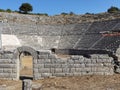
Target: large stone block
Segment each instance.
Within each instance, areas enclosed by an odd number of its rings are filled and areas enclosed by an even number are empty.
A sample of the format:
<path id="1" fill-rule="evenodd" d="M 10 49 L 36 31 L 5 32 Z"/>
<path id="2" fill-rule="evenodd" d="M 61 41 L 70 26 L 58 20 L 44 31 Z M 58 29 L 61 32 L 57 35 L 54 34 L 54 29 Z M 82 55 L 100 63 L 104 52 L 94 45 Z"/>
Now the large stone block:
<path id="1" fill-rule="evenodd" d="M 47 65 L 47 62 L 44 66 L 44 68 L 62 68 L 62 66 L 65 67 L 63 65 L 65 64 L 56 64 L 58 63 L 54 64 L 50 64 L 48 63 Z"/>
<path id="2" fill-rule="evenodd" d="M 0 59 L 0 64 L 8 64 L 13 62 L 15 62 L 10 59 Z"/>
<path id="3" fill-rule="evenodd" d="M 72 55 L 70 59 L 74 60 L 78 60 L 83 58 L 83 56 L 74 55 L 73 57 Z"/>
<path id="4" fill-rule="evenodd" d="M 67 64 L 67 60 L 59 59 L 58 59 L 54 61 L 54 63 L 59 64 Z"/>
<path id="5" fill-rule="evenodd" d="M 74 60 L 70 59 L 67 61 L 67 63 L 72 64 L 74 64 Z"/>
<path id="6" fill-rule="evenodd" d="M 91 59 L 89 59 L 85 58 L 84 61 L 84 63 L 88 64 L 86 63 L 92 63 Z"/>
<path id="7" fill-rule="evenodd" d="M 103 72 L 97 71 L 92 73 L 95 75 L 105 75 L 105 73 Z"/>
<path id="8" fill-rule="evenodd" d="M 78 72 L 76 73 L 81 72 L 85 69 L 83 68 L 75 68 L 75 72 Z"/>
<path id="9" fill-rule="evenodd" d="M 66 74 L 66 73 L 70 73 L 70 69 L 68 68 L 62 68 L 62 72 Z"/>
<path id="10" fill-rule="evenodd" d="M 99 67 L 91 67 L 91 72 L 97 72 L 97 68 Z"/>
<path id="11" fill-rule="evenodd" d="M 51 77 L 52 75 L 52 73 L 41 73 L 41 77 L 48 78 L 46 77 Z"/>
<path id="12" fill-rule="evenodd" d="M 43 64 L 37 64 L 37 67 L 38 69 L 45 68 L 45 65 Z"/>
<path id="13" fill-rule="evenodd" d="M 104 67 L 110 67 L 114 65 L 108 62 L 106 62 L 104 63 L 103 64 Z"/>
<path id="14" fill-rule="evenodd" d="M 95 59 L 91 59 L 91 63 L 96 64 L 97 62 L 97 60 Z"/>
<path id="15" fill-rule="evenodd" d="M 45 55 L 38 55 L 38 58 L 41 59 L 48 59 L 50 57 L 46 54 L 47 55 L 43 54 Z"/>
<path id="16" fill-rule="evenodd" d="M 68 68 L 68 64 L 66 63 L 67 64 L 63 64 L 62 63 L 61 68 Z"/>
<path id="17" fill-rule="evenodd" d="M 10 68 L 6 69 L 3 69 L 3 73 L 13 73 L 12 70 L 13 69 L 8 69 Z"/>
<path id="18" fill-rule="evenodd" d="M 62 68 L 55 68 L 55 73 L 62 73 L 63 72 Z"/>
<path id="19" fill-rule="evenodd" d="M 39 51 L 38 51 L 40 55 L 50 55 L 51 53 L 51 51 L 49 50 L 41 50 Z"/>
<path id="20" fill-rule="evenodd" d="M 43 69 L 39 69 L 38 72 L 41 73 L 50 73 L 50 68 L 41 68 Z"/>
<path id="21" fill-rule="evenodd" d="M 77 72 L 73 73 L 73 76 L 81 76 L 83 74 L 80 72 Z"/>
<path id="22" fill-rule="evenodd" d="M 68 72 L 70 73 L 65 73 L 65 76 L 74 76 L 74 73 L 72 73 Z"/>
<path id="23" fill-rule="evenodd" d="M 55 73 L 55 68 L 50 68 L 50 73 Z"/>
<path id="24" fill-rule="evenodd" d="M 68 64 L 68 68 L 74 68 L 74 64 Z"/>
<path id="25" fill-rule="evenodd" d="M 34 75 L 34 79 L 36 80 L 41 79 L 43 79 L 43 76 L 42 78 L 40 73 L 38 73 Z"/>
<path id="26" fill-rule="evenodd" d="M 59 64 L 55 63 L 57 64 L 52 64 L 52 68 L 62 68 L 62 64 Z"/>
<path id="27" fill-rule="evenodd" d="M 35 58 L 33 61 L 33 64 L 37 64 L 38 62 L 37 58 L 36 60 Z"/>
<path id="28" fill-rule="evenodd" d="M 0 73 L 3 73 L 3 68 L 0 68 Z"/>
<path id="29" fill-rule="evenodd" d="M 53 64 L 49 64 L 49 62 L 47 65 L 47 62 L 44 66 L 44 68 L 54 68 Z"/>
<path id="30" fill-rule="evenodd" d="M 57 59 L 57 55 L 53 54 L 51 54 L 47 57 L 50 59 Z"/>
<path id="31" fill-rule="evenodd" d="M 35 74 L 38 73 L 39 73 L 38 68 L 34 68 L 33 71 Z M 42 69 L 42 68 L 41 67 L 41 69 Z"/>
<path id="32" fill-rule="evenodd" d="M 16 65 L 14 64 L 0 64 L 0 68 L 16 68 Z"/>
<path id="33" fill-rule="evenodd" d="M 65 73 L 54 73 L 51 75 L 58 77 L 64 77 L 65 75 Z"/>
<path id="34" fill-rule="evenodd" d="M 75 73 L 76 72 L 76 68 L 70 68 L 70 73 Z"/>
<path id="35" fill-rule="evenodd" d="M 77 68 L 82 68 L 83 67 L 84 69 L 85 65 L 84 63 L 80 64 L 74 64 L 74 67 Z"/>
<path id="36" fill-rule="evenodd" d="M 103 63 L 97 63 L 95 64 L 85 64 L 86 67 L 103 67 Z"/>
<path id="37" fill-rule="evenodd" d="M 87 73 L 92 71 L 91 68 L 92 67 L 86 67 L 82 69 L 83 72 L 87 72 Z"/>

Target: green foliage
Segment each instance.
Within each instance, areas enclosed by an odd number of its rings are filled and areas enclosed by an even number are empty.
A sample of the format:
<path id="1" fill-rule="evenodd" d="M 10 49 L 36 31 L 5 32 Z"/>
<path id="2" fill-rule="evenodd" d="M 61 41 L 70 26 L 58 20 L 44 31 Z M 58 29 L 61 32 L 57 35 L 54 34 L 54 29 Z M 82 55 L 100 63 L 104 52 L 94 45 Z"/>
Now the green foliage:
<path id="1" fill-rule="evenodd" d="M 5 9 L 7 10 L 1 9 L 0 8 L 0 12 L 6 12 L 11 13 L 13 11 L 10 9 Z"/>
<path id="2" fill-rule="evenodd" d="M 70 15 L 71 16 L 76 14 L 73 12 L 67 13 L 63 12 L 60 14 L 65 16 L 66 15 Z"/>
<path id="3" fill-rule="evenodd" d="M 106 11 L 109 13 L 115 13 L 120 12 L 120 9 L 116 7 L 113 6 L 111 7 Z"/>
<path id="4" fill-rule="evenodd" d="M 44 16 L 48 16 L 48 14 L 46 13 L 37 13 L 37 15 Z"/>
<path id="5" fill-rule="evenodd" d="M 94 13 L 90 13 L 89 12 L 85 13 L 85 15 L 94 15 Z"/>
<path id="6" fill-rule="evenodd" d="M 7 9 L 6 12 L 11 13 L 13 11 L 11 9 Z"/>
<path id="7" fill-rule="evenodd" d="M 4 9 L 0 9 L 0 12 L 5 12 L 5 10 Z"/>
<path id="8" fill-rule="evenodd" d="M 16 11 L 12 11 L 18 13 L 20 12 L 16 10 L 15 10 Z"/>
<path id="9" fill-rule="evenodd" d="M 76 15 L 72 12 L 70 12 L 69 15 Z"/>
<path id="10" fill-rule="evenodd" d="M 28 3 L 23 3 L 19 8 L 20 12 L 21 12 L 25 14 L 27 14 L 27 13 L 32 11 L 33 9 L 32 5 Z"/>
<path id="11" fill-rule="evenodd" d="M 68 15 L 68 13 L 62 12 L 61 15 Z"/>

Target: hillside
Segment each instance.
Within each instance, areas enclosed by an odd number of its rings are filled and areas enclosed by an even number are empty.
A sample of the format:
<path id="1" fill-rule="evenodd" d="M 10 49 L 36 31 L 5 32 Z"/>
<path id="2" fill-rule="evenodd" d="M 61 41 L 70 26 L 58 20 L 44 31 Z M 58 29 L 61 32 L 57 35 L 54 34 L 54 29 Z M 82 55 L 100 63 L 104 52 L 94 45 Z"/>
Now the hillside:
<path id="1" fill-rule="evenodd" d="M 33 15 L 24 14 L 14 13 L 10 13 L 0 12 L 0 20 L 5 21 L 12 22 L 10 23 L 15 23 L 30 24 L 47 24 L 51 25 L 52 23 L 52 25 L 57 24 L 69 24 L 78 23 L 89 22 L 100 21 L 111 20 L 120 18 L 120 13 L 111 13 L 113 14 L 107 13 L 93 14 L 77 15 L 63 15 L 49 16 Z"/>

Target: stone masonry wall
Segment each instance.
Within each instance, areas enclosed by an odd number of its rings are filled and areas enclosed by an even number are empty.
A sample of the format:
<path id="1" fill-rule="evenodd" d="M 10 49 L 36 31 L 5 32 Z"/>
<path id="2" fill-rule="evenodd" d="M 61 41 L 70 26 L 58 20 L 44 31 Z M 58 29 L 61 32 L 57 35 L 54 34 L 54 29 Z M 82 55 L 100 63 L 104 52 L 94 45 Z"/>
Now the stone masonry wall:
<path id="1" fill-rule="evenodd" d="M 113 58 L 110 57 L 106 54 L 92 54 L 90 58 L 87 58 L 79 55 L 75 55 L 68 57 L 61 58 L 54 54 L 49 51 L 45 50 L 46 51 L 38 51 L 38 55 L 37 55 L 36 59 L 33 60 L 33 79 L 37 80 L 40 79 L 50 77 L 56 77 L 73 76 L 90 75 L 113 75 L 114 73 L 114 71 Z M 7 79 L 18 80 L 19 78 L 19 64 L 20 62 L 15 58 L 17 54 L 14 54 L 9 52 L 7 53 L 1 53 L 0 56 L 0 79 Z M 32 54 L 33 56 L 35 55 L 33 54 Z"/>
<path id="2" fill-rule="evenodd" d="M 114 71 L 114 67 L 112 63 L 113 62 L 113 58 L 109 57 L 107 54 L 99 55 L 95 54 L 91 55 L 91 58 L 84 58 L 86 57 L 76 55 L 68 57 L 69 58 L 59 58 L 54 54 L 51 53 L 47 51 L 48 52 L 39 52 L 39 54 L 37 62 L 33 63 L 35 64 L 34 67 L 34 79 L 40 79 L 50 77 L 58 77 L 69 76 L 73 76 L 90 75 L 113 75 Z"/>
<path id="3" fill-rule="evenodd" d="M 4 79 L 17 80 L 18 79 L 17 76 L 17 60 L 15 59 L 14 61 L 13 57 L 13 53 L 5 53 L 2 55 L 1 53 L 0 62 L 0 79 Z M 10 57 L 11 57 L 11 58 L 10 59 Z"/>
<path id="4" fill-rule="evenodd" d="M 32 52 L 32 49 L 28 50 L 29 52 L 30 50 L 34 58 L 33 63 L 33 79 L 37 80 L 40 79 L 50 77 L 56 77 L 73 76 L 90 75 L 113 75 L 114 73 L 114 71 L 113 58 L 110 57 L 106 54 L 91 54 L 91 57 L 89 58 L 84 57 L 80 55 L 76 55 L 64 57 L 64 58 L 59 57 L 55 54 L 51 53 L 51 52 L 46 50 L 44 51 L 38 51 L 37 55 L 36 57 L 36 52 Z M 1 53 L 0 60 L 0 79 L 5 79 L 18 80 L 19 78 L 19 62 L 16 57 L 17 57 L 17 52 L 16 54 L 12 53 L 8 52 L 10 53 Z M 21 49 L 20 47 L 19 52 Z"/>

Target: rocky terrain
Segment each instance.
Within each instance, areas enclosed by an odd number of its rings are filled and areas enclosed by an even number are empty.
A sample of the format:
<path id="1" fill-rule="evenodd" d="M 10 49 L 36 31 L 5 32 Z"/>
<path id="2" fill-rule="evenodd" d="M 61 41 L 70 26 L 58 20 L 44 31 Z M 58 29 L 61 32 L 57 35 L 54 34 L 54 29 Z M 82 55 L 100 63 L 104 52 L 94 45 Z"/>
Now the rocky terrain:
<path id="1" fill-rule="evenodd" d="M 69 24 L 78 23 L 89 22 L 100 21 L 111 20 L 115 19 L 120 18 L 120 13 L 111 13 L 113 14 L 107 13 L 92 14 L 76 15 L 72 14 L 74 15 L 60 15 L 50 16 L 32 15 L 23 14 L 15 13 L 10 13 L 0 12 L 0 20 L 2 21 L 14 23 L 30 24 L 47 24 L 51 25 L 52 23 L 52 25 L 57 24 Z"/>

